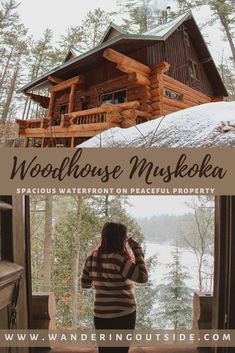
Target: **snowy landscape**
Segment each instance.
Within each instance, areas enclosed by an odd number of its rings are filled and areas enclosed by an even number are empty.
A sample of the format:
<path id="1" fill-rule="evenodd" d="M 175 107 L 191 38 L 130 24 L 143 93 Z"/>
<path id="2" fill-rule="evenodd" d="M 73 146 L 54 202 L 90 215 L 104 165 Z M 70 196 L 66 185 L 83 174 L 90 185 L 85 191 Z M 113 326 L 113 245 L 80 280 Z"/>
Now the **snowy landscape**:
<path id="1" fill-rule="evenodd" d="M 149 258 L 150 256 L 157 255 L 158 262 L 156 267 L 151 273 L 151 278 L 153 281 L 154 285 L 159 285 L 160 283 L 164 283 L 164 278 L 169 269 L 169 264 L 171 260 L 171 253 L 175 247 L 169 244 L 162 244 L 146 242 L 145 244 L 146 250 L 146 258 Z M 197 290 L 198 286 L 198 267 L 197 263 L 196 258 L 188 249 L 180 248 L 182 265 L 185 266 L 185 270 L 188 274 L 191 277 L 185 281 L 188 287 L 193 290 Z M 208 254 L 207 261 L 207 267 L 213 269 L 213 257 Z M 208 280 L 206 284 L 209 293 L 211 288 L 212 283 Z"/>
<path id="2" fill-rule="evenodd" d="M 147 122 L 142 124 L 125 129 L 116 127 L 108 130 L 92 138 L 78 147 L 174 147 L 235 147 L 235 102 L 216 102 L 201 105 L 179 111 Z"/>

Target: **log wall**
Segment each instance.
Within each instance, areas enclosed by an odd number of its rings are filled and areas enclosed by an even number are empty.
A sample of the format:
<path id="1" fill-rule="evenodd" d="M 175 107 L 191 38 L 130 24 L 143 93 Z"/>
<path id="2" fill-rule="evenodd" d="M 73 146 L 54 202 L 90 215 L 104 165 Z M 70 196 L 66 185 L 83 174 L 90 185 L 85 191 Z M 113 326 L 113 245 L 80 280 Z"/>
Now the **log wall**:
<path id="1" fill-rule="evenodd" d="M 194 106 L 202 104 L 211 102 L 212 100 L 210 97 L 200 92 L 193 89 L 163 73 L 160 73 L 158 65 L 152 67 L 151 76 L 150 74 L 151 82 L 150 90 L 151 98 L 152 118 L 159 116 L 164 115 Z M 164 95 L 164 89 L 177 93 L 181 96 L 180 100 L 170 98 Z"/>
<path id="2" fill-rule="evenodd" d="M 70 89 L 66 89 L 66 90 L 56 93 L 55 102 L 52 109 L 52 116 L 59 116 L 60 106 L 69 103 Z"/>
<path id="3" fill-rule="evenodd" d="M 100 105 L 100 95 L 103 94 L 124 89 L 127 89 L 127 102 L 136 101 L 140 101 L 140 110 L 144 110 L 150 112 L 151 108 L 149 104 L 147 107 L 148 101 L 147 103 L 148 88 L 139 85 L 131 82 L 128 79 L 128 75 L 119 72 L 119 77 L 100 83 L 92 85 L 87 89 L 83 87 L 78 85 L 75 92 L 74 108 L 73 111 L 80 111 L 82 108 L 81 96 L 85 96 L 89 103 L 88 109 L 96 107 Z M 65 104 L 69 102 L 69 96 L 70 90 L 66 90 L 56 94 L 56 98 L 53 110 L 53 116 L 59 116 L 60 105 Z"/>

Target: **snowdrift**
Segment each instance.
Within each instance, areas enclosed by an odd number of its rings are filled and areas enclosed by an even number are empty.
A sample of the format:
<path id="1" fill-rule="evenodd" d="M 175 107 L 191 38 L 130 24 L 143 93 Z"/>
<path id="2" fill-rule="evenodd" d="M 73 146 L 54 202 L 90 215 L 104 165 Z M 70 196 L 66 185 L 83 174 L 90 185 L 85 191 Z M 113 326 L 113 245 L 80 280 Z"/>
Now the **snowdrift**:
<path id="1" fill-rule="evenodd" d="M 235 147 L 235 101 L 233 102 L 218 102 L 205 104 L 179 111 L 136 126 L 125 129 L 116 127 L 108 130 L 92 138 L 78 147 L 173 147 Z"/>

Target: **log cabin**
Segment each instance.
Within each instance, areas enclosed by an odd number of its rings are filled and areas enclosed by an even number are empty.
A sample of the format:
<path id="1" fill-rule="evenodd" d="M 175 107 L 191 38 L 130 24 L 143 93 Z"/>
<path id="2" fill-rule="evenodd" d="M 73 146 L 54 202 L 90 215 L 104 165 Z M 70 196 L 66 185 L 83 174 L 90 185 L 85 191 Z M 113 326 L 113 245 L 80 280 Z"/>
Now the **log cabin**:
<path id="1" fill-rule="evenodd" d="M 53 293 L 32 293 L 31 259 L 30 240 L 30 207 L 29 196 L 0 196 L 0 330 L 17 329 L 53 328 L 54 322 L 54 303 Z M 214 261 L 214 289 L 211 297 L 204 296 L 199 293 L 195 293 L 194 300 L 194 314 L 193 329 L 199 329 L 212 328 L 226 330 L 235 329 L 235 259 L 234 255 L 235 251 L 235 196 L 215 196 L 215 244 Z M 140 348 L 132 348 L 130 353 L 197 353 L 196 348 L 177 348 L 174 344 L 173 348 L 160 349 L 156 347 Z M 77 346 L 77 348 L 66 347 L 49 349 L 44 348 L 41 352 L 46 353 L 97 353 L 97 350 Z M 211 349 L 210 353 L 234 353 L 234 348 L 225 347 Z M 34 351 L 26 347 L 12 348 L 11 353 L 33 353 Z M 3 348 L 0 341 L 0 353 L 9 353 L 7 347 Z M 14 299 L 17 288 L 19 293 L 17 302 Z M 16 306 L 16 316 L 8 314 L 14 312 Z"/>
<path id="2" fill-rule="evenodd" d="M 227 93 L 214 62 L 191 12 L 190 11 L 176 17 L 170 21 L 142 34 L 127 33 L 114 24 L 110 24 L 99 45 L 91 50 L 78 56 L 74 51 L 70 51 L 61 65 L 51 70 L 40 77 L 24 86 L 20 91 L 46 110 L 45 117 L 26 120 L 17 120 L 19 127 L 19 135 L 23 137 L 25 147 L 29 146 L 46 147 L 73 147 L 101 132 L 112 127 L 126 128 L 179 110 L 214 101 L 222 100 Z M 43 90 L 48 90 L 50 96 L 45 96 L 38 94 Z"/>

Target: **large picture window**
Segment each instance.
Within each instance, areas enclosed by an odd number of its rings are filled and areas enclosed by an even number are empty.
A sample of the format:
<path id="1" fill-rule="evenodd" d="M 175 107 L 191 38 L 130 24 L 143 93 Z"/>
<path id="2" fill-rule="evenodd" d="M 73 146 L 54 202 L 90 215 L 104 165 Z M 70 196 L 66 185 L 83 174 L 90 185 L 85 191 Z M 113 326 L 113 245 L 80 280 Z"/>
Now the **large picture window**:
<path id="1" fill-rule="evenodd" d="M 123 103 L 127 101 L 127 91 L 126 89 L 122 89 L 122 90 L 115 91 L 107 93 L 101 95 L 101 103 L 105 103 L 116 104 Z"/>

